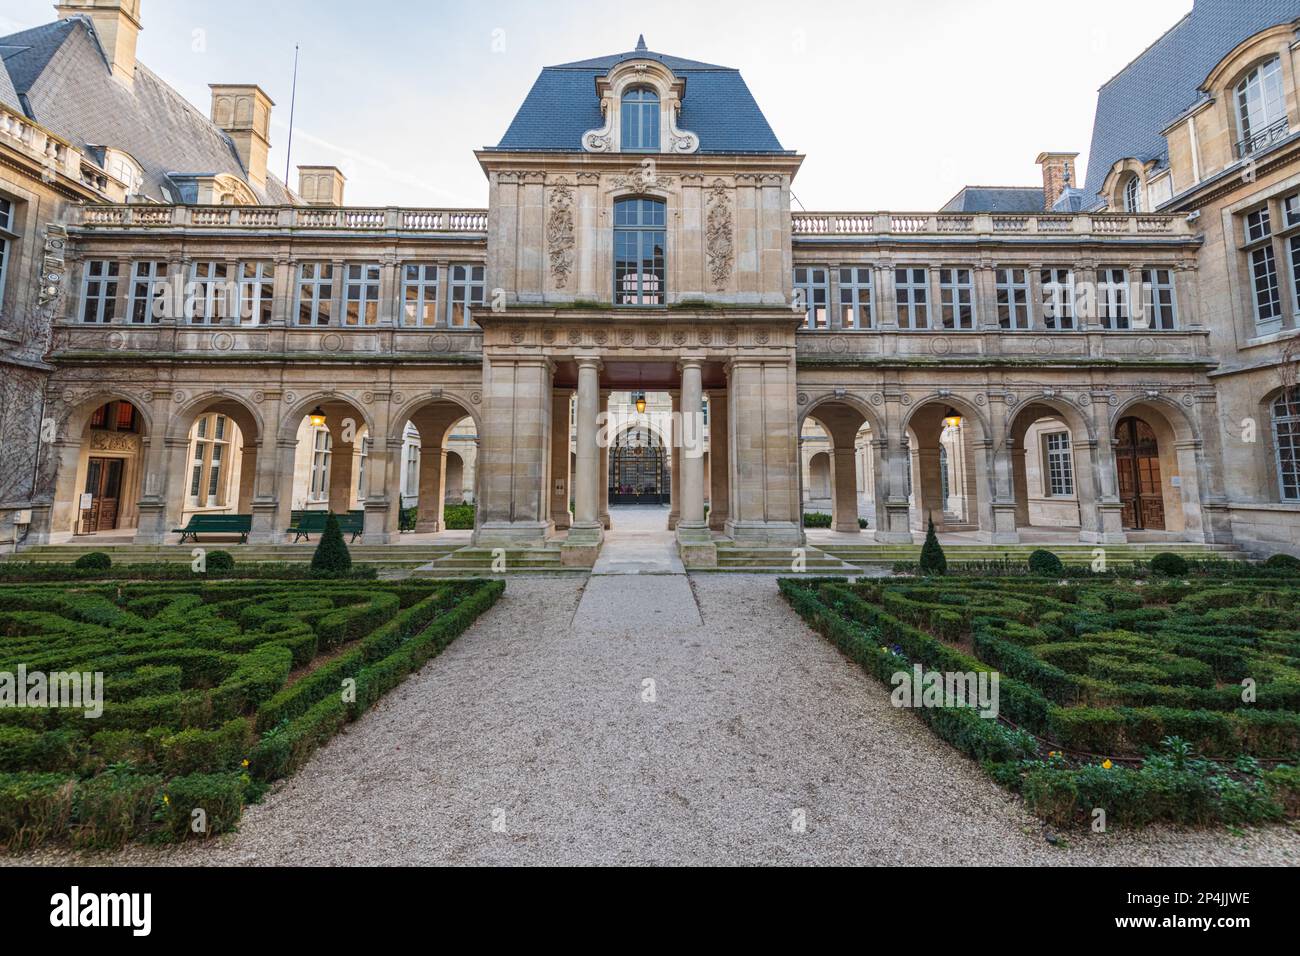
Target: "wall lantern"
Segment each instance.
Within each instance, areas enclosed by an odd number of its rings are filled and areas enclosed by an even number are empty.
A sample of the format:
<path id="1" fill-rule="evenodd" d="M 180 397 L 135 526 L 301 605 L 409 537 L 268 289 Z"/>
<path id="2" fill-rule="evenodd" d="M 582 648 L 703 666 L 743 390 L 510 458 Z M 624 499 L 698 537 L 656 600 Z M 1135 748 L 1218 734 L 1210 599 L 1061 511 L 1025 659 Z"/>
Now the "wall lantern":
<path id="1" fill-rule="evenodd" d="M 320 428 L 326 426 L 326 414 L 321 406 L 317 405 L 309 414 L 309 422 L 312 427 Z"/>
<path id="2" fill-rule="evenodd" d="M 946 411 L 943 419 L 943 423 L 945 427 L 956 429 L 962 424 L 962 417 L 955 409 L 950 406 Z"/>

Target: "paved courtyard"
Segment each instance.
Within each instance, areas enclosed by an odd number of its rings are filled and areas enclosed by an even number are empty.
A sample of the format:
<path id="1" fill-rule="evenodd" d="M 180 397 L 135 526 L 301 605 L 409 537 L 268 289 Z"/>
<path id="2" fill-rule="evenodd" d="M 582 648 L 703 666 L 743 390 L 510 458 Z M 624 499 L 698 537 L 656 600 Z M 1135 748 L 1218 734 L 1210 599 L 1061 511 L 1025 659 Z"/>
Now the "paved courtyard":
<path id="1" fill-rule="evenodd" d="M 1151 831 L 1138 835 L 1070 836 L 1065 846 L 1048 842 L 1043 826 L 909 713 L 891 708 L 886 690 L 805 627 L 780 598 L 773 577 L 725 574 L 686 576 L 673 563 L 661 513 L 618 513 L 602 566 L 590 578 L 512 577 L 502 600 L 449 648 L 321 750 L 305 768 L 247 809 L 239 832 L 204 845 L 167 849 L 139 847 L 86 862 L 253 864 L 895 863 L 937 864 L 1000 863 L 1075 864 L 1300 863 L 1300 835 L 1282 826 L 1244 833 Z"/>

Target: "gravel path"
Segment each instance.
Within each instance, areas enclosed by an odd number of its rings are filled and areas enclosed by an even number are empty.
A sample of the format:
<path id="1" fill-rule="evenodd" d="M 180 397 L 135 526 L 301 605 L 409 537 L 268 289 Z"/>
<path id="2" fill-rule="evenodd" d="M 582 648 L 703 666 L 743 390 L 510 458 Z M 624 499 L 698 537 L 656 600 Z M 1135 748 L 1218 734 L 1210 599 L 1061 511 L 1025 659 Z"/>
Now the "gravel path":
<path id="1" fill-rule="evenodd" d="M 116 855 L 80 856 L 59 850 L 19 859 L 32 862 L 225 864 L 673 864 L 677 863 L 966 864 L 1300 864 L 1300 834 L 1284 826 L 1231 834 L 1158 830 L 1132 835 L 1070 835 L 1068 848 L 1047 843 L 1042 826 L 913 715 L 890 707 L 886 690 L 808 630 L 781 600 L 771 576 L 655 575 L 572 578 L 511 578 L 501 602 L 446 651 L 328 745 L 303 769 L 246 812 L 240 832 L 203 845 L 171 849 L 135 847 Z M 807 822 L 803 833 L 792 826 L 799 811 Z"/>

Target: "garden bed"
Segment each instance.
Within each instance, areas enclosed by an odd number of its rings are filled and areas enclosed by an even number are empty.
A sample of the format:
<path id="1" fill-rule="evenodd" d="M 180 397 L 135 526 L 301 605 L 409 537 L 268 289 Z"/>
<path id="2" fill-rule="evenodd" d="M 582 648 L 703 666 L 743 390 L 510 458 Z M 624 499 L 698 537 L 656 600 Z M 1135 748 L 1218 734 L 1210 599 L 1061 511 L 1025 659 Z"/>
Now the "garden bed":
<path id="1" fill-rule="evenodd" d="M 782 594 L 810 625 L 887 684 L 897 672 L 998 672 L 1000 684 L 999 718 L 991 720 L 964 706 L 918 710 L 937 733 L 983 765 L 998 782 L 1023 794 L 1032 811 L 1058 825 L 1089 822 L 1101 808 L 1109 825 L 1137 825 L 1158 820 L 1193 824 L 1258 822 L 1297 817 L 1300 799 L 1300 588 L 1291 583 L 1244 580 L 1147 583 L 933 578 L 852 584 L 843 579 L 781 580 Z"/>
<path id="2" fill-rule="evenodd" d="M 499 581 L 382 584 L 330 581 L 142 583 L 0 586 L 0 674 L 102 673 L 102 715 L 87 718 L 84 708 L 0 706 L 0 847 L 17 850 L 64 837 L 79 846 L 117 846 L 132 838 L 175 840 L 219 834 L 236 826 L 245 803 L 260 796 L 270 782 L 294 772 L 323 743 L 451 641 L 497 600 L 505 585 Z"/>

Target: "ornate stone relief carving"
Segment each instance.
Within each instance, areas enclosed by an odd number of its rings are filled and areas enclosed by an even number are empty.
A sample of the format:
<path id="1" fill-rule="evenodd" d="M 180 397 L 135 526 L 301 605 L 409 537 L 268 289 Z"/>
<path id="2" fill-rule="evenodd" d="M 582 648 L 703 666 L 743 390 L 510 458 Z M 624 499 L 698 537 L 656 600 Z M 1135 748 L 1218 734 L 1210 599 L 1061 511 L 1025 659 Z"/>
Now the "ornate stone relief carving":
<path id="1" fill-rule="evenodd" d="M 710 270 L 715 289 L 722 292 L 727 286 L 733 269 L 734 241 L 734 221 L 731 209 L 729 190 L 723 180 L 717 178 L 709 189 L 706 235 L 706 246 Z"/>
<path id="2" fill-rule="evenodd" d="M 550 211 L 547 223 L 546 234 L 552 278 L 557 288 L 566 289 L 574 259 L 575 230 L 572 206 L 572 192 L 567 179 L 559 178 L 551 188 L 550 201 Z"/>

